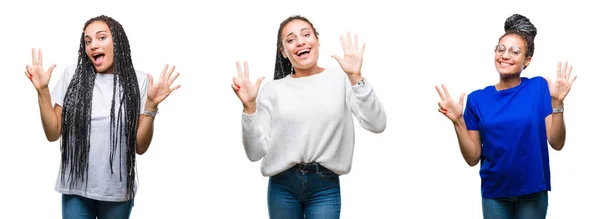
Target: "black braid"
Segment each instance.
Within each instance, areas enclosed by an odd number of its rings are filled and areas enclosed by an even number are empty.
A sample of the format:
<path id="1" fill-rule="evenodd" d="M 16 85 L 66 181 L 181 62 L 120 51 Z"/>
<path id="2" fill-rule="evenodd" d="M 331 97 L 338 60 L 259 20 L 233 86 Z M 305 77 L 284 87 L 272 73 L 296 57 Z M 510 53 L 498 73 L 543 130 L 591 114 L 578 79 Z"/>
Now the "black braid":
<path id="1" fill-rule="evenodd" d="M 282 32 L 284 27 L 290 22 L 296 20 L 301 20 L 307 22 L 311 27 L 314 33 L 317 40 L 319 35 L 311 22 L 306 18 L 302 16 L 298 15 L 294 15 L 289 17 L 283 21 L 280 25 L 278 32 L 277 44 L 276 59 L 274 74 L 274 80 L 277 80 L 286 77 L 286 76 L 294 73 L 293 67 L 289 59 L 285 58 L 281 52 L 282 47 L 283 49 L 282 36 Z"/>
<path id="2" fill-rule="evenodd" d="M 139 118 L 140 102 L 140 93 L 136 73 L 132 62 L 129 42 L 124 30 L 120 23 L 110 17 L 102 15 L 88 20 L 85 24 L 83 30 L 94 21 L 102 21 L 106 23 L 112 33 L 114 50 L 113 78 L 113 98 L 111 103 L 110 122 L 110 163 L 111 173 L 113 173 L 113 161 L 118 148 L 119 170 L 120 180 L 123 180 L 121 169 L 123 158 L 121 152 L 122 146 L 126 145 L 127 189 L 127 197 L 132 198 L 134 194 L 136 154 L 135 155 L 137 127 Z M 96 71 L 85 50 L 84 32 L 81 36 L 77 68 L 68 88 L 65 97 L 62 116 L 61 151 L 61 166 L 62 170 L 61 179 L 70 186 L 76 185 L 80 182 L 86 182 L 87 188 L 87 175 L 90 144 L 90 128 L 92 105 L 92 97 Z M 68 178 L 64 181 L 68 169 Z M 115 96 L 120 93 L 120 97 Z"/>

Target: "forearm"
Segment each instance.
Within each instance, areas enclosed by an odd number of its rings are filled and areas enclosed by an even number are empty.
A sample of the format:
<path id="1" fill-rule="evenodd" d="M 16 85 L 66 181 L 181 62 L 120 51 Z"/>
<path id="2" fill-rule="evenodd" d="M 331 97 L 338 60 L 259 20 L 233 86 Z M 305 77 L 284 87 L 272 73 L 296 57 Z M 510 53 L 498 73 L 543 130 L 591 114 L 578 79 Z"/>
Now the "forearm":
<path id="1" fill-rule="evenodd" d="M 566 129 L 564 121 L 563 113 L 553 113 L 551 116 L 552 120 L 551 125 L 548 142 L 550 143 L 551 147 L 555 149 L 556 150 L 561 150 L 564 146 L 565 141 L 566 137 Z M 553 105 L 553 108 L 561 107 L 563 103 L 557 102 L 553 102 L 552 107 Z"/>
<path id="2" fill-rule="evenodd" d="M 386 127 L 387 123 L 387 116 L 383 106 L 376 95 L 372 85 L 368 84 L 364 84 L 362 85 L 353 85 L 352 90 L 356 98 L 356 108 L 359 112 L 358 117 L 359 122 L 363 128 L 375 133 L 380 133 L 384 131 Z"/>
<path id="3" fill-rule="evenodd" d="M 154 125 L 154 117 L 143 115 L 141 115 L 138 123 L 138 127 L 136 139 L 137 146 L 136 147 L 136 153 L 140 155 L 144 154 L 148 149 L 151 143 L 153 137 Z M 153 110 L 157 109 L 157 106 L 146 102 L 146 108 Z"/>
<path id="4" fill-rule="evenodd" d="M 47 140 L 52 142 L 58 140 L 60 136 L 60 130 L 58 118 L 54 109 L 52 105 L 49 89 L 47 88 L 38 91 L 38 100 L 42 124 Z"/>
<path id="5" fill-rule="evenodd" d="M 455 131 L 457 136 L 460 149 L 462 156 L 469 166 L 475 166 L 479 162 L 481 153 L 481 145 L 476 145 L 469 135 L 464 118 L 461 117 L 458 121 L 454 123 Z"/>
<path id="6" fill-rule="evenodd" d="M 248 159 L 253 162 L 262 159 L 266 154 L 265 146 L 267 144 L 260 127 L 260 122 L 258 117 L 258 113 L 248 114 L 243 112 L 242 117 L 242 138 L 244 149 Z"/>

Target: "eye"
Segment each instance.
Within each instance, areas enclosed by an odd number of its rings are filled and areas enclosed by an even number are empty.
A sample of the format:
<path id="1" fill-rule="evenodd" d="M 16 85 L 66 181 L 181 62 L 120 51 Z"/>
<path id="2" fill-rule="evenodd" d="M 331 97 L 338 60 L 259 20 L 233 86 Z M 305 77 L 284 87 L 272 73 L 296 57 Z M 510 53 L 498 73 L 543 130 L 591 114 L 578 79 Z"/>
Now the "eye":
<path id="1" fill-rule="evenodd" d="M 106 36 L 102 36 L 98 38 L 103 41 L 104 40 L 106 39 Z"/>
<path id="2" fill-rule="evenodd" d="M 497 52 L 502 53 L 506 52 L 505 51 L 505 49 L 503 48 L 499 48 L 498 47 Z"/>
<path id="3" fill-rule="evenodd" d="M 84 41 L 85 45 L 88 45 L 92 42 L 90 41 L 86 41 L 88 40 Z"/>
<path id="4" fill-rule="evenodd" d="M 295 40 L 292 38 L 291 38 L 287 40 L 287 43 L 291 43 Z"/>
<path id="5" fill-rule="evenodd" d="M 308 37 L 306 38 L 310 37 L 310 33 L 306 33 L 305 35 L 304 33 L 304 37 Z"/>
<path id="6" fill-rule="evenodd" d="M 520 54 L 520 51 L 512 51 L 512 54 L 516 56 Z"/>

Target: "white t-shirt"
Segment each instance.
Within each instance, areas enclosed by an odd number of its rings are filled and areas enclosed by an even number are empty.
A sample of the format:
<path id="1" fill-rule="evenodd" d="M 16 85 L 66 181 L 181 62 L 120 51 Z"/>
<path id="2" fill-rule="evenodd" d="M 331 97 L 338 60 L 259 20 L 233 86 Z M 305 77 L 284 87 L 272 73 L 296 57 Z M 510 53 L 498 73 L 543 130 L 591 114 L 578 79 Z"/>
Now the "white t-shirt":
<path id="1" fill-rule="evenodd" d="M 70 194 L 77 195 L 100 201 L 127 201 L 127 183 L 126 147 L 123 145 L 121 153 L 116 152 L 116 157 L 113 162 L 113 174 L 111 174 L 109 159 L 111 142 L 110 141 L 110 120 L 111 104 L 113 97 L 113 74 L 97 74 L 93 90 L 90 143 L 87 190 L 85 181 L 70 189 L 68 185 L 62 186 L 61 180 L 60 167 L 55 187 L 55 191 L 65 194 Z M 63 102 L 67 91 L 68 86 L 76 70 L 76 65 L 72 65 L 67 67 L 54 88 L 51 98 L 58 105 L 63 106 Z M 148 79 L 146 74 L 140 71 L 136 71 L 140 92 L 140 114 L 143 113 L 146 99 Z M 121 171 L 118 170 L 120 165 Z"/>
<path id="2" fill-rule="evenodd" d="M 386 114 L 371 85 L 368 81 L 364 84 L 352 86 L 346 74 L 341 68 L 328 68 L 318 74 L 294 79 L 291 75 L 281 79 L 267 82 L 261 89 L 257 99 L 257 112 L 250 115 L 242 113 L 242 138 L 246 154 L 250 160 L 255 161 L 262 159 L 262 166 L 261 171 L 264 176 L 273 176 L 299 163 L 308 163 L 317 162 L 336 173 L 340 175 L 347 174 L 351 168 L 354 146 L 354 132 L 353 115 L 364 129 L 377 133 L 384 131 L 386 124 Z"/>

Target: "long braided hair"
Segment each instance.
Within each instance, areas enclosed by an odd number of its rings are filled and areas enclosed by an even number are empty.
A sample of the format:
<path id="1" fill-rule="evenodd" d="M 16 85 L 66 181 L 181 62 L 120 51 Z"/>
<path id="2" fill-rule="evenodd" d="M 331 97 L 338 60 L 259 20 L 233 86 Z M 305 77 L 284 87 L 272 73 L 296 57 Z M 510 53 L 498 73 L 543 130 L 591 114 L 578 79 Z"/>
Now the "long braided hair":
<path id="1" fill-rule="evenodd" d="M 279 27 L 277 41 L 276 61 L 275 65 L 274 74 L 274 80 L 277 80 L 286 77 L 286 76 L 294 73 L 292 64 L 288 58 L 285 58 L 281 52 L 282 47 L 283 49 L 282 37 L 281 35 L 284 27 L 290 22 L 296 20 L 301 20 L 307 23 L 311 26 L 312 30 L 314 33 L 317 40 L 319 35 L 311 22 L 305 17 L 299 15 L 295 15 L 289 17 L 282 22 Z"/>
<path id="2" fill-rule="evenodd" d="M 131 198 L 134 194 L 135 178 L 135 161 L 136 137 L 140 106 L 140 92 L 136 74 L 131 58 L 129 41 L 121 24 L 112 18 L 102 15 L 88 20 L 84 26 L 83 31 L 94 21 L 101 21 L 106 23 L 112 33 L 114 50 L 113 75 L 113 96 L 110 114 L 110 164 L 111 174 L 114 174 L 113 169 L 115 156 L 118 160 L 119 180 L 123 180 L 123 173 L 127 183 L 127 197 Z M 64 101 L 62 115 L 61 142 L 61 181 L 64 185 L 75 186 L 79 183 L 87 183 L 88 175 L 93 89 L 96 76 L 96 71 L 90 58 L 86 55 L 84 34 L 82 31 L 78 56 L 78 61 L 74 76 L 69 84 Z M 122 146 L 126 147 L 126 164 L 127 174 L 121 171 L 123 160 L 121 153 Z"/>

